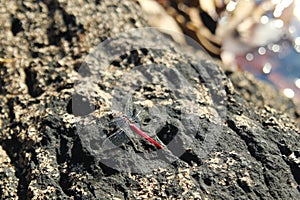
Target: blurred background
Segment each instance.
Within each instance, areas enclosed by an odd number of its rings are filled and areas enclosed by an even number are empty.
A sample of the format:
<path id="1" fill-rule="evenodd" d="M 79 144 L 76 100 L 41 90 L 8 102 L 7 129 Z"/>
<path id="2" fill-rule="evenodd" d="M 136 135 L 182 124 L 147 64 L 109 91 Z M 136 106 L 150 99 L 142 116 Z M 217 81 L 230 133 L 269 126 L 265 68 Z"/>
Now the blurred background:
<path id="1" fill-rule="evenodd" d="M 149 16 L 149 22 L 152 26 L 159 27 L 186 34 L 199 42 L 208 51 L 211 56 L 221 60 L 224 65 L 233 70 L 239 70 L 251 72 L 256 77 L 271 84 L 281 92 L 288 98 L 292 99 L 296 102 L 300 103 L 300 61 L 299 57 L 300 49 L 300 0 L 139 0 L 144 12 Z M 178 43 L 185 44 L 185 40 L 166 31 Z"/>

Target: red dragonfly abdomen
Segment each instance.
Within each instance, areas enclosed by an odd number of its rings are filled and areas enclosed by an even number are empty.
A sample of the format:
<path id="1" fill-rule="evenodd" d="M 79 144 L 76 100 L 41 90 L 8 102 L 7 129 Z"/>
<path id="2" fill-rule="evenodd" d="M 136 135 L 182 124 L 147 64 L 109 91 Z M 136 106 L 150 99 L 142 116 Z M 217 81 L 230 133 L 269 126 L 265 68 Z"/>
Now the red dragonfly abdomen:
<path id="1" fill-rule="evenodd" d="M 129 126 L 131 130 L 137 133 L 144 138 L 157 147 L 157 148 L 162 149 L 163 149 L 163 146 L 149 136 L 138 128 L 137 126 L 132 123 L 129 123 Z"/>

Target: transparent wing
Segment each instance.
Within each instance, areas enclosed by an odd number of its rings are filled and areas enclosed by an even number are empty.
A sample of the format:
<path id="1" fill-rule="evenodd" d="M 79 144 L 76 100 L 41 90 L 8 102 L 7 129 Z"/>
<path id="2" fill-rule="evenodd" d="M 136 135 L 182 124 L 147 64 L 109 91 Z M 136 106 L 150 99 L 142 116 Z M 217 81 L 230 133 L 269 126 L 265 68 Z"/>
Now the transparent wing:
<path id="1" fill-rule="evenodd" d="M 141 113 L 141 109 L 136 115 L 132 116 L 132 120 L 133 120 L 136 126 L 140 128 L 139 120 L 139 116 Z"/>
<path id="2" fill-rule="evenodd" d="M 134 113 L 134 111 L 137 111 L 133 109 L 132 95 L 130 94 L 129 93 L 126 97 L 127 100 L 125 106 L 124 110 L 124 114 L 131 118 L 138 127 L 140 127 L 139 122 L 138 116 L 141 112 L 140 110 L 138 113 Z"/>
<path id="3" fill-rule="evenodd" d="M 102 148 L 103 150 L 107 150 L 115 148 L 127 143 L 130 141 L 135 145 L 135 144 L 132 140 L 133 137 L 135 137 L 135 135 L 129 127 L 128 124 L 125 119 L 121 117 L 117 117 L 114 121 L 119 129 L 119 130 L 108 137 L 104 140 L 102 144 Z"/>
<path id="4" fill-rule="evenodd" d="M 127 101 L 126 102 L 124 110 L 124 114 L 126 114 L 126 115 L 131 117 L 133 114 L 132 98 L 132 95 L 130 94 L 126 96 Z"/>
<path id="5" fill-rule="evenodd" d="M 102 144 L 102 148 L 103 150 L 107 150 L 115 148 L 127 143 L 130 141 L 129 137 L 126 135 L 124 131 L 120 129 L 121 130 L 119 130 L 108 137 L 104 140 Z"/>

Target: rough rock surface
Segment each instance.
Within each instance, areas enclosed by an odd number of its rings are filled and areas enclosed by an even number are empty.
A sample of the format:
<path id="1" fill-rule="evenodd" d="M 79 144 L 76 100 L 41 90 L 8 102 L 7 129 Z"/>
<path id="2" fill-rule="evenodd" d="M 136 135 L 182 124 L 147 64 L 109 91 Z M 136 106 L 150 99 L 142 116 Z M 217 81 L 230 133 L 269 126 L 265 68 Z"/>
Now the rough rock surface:
<path id="1" fill-rule="evenodd" d="M 239 75 L 235 80 L 235 88 L 219 66 L 210 61 L 202 59 L 201 55 L 192 55 L 183 51 L 159 32 L 151 31 L 138 35 L 123 36 L 115 43 L 110 43 L 115 51 L 122 50 L 117 58 L 111 58 L 107 68 L 103 69 L 103 49 L 98 49 L 97 61 L 87 59 L 86 64 L 82 65 L 88 54 L 101 42 L 133 28 L 138 28 L 147 26 L 137 3 L 129 0 L 117 1 L 103 0 L 75 1 L 59 0 L 34 2 L 2 0 L 0 10 L 1 39 L 0 58 L 15 58 L 13 62 L 2 59 L 0 66 L 0 177 L 0 199 L 158 199 L 298 199 L 300 195 L 300 160 L 299 127 L 296 108 L 292 103 L 287 115 L 278 104 L 261 101 L 259 106 L 255 106 L 257 94 L 264 94 L 250 87 L 255 83 L 243 84 Z M 143 114 L 149 116 L 141 125 L 144 130 L 157 131 L 150 124 L 163 126 L 157 133 L 157 138 L 166 145 L 166 150 L 156 151 L 155 147 L 144 141 L 133 144 L 129 143 L 115 150 L 110 150 L 109 156 L 93 146 L 95 141 L 101 140 L 98 130 L 102 122 L 110 120 L 111 113 L 107 111 L 113 104 L 112 99 L 132 94 L 135 108 L 145 110 Z M 155 43 L 159 47 L 168 45 L 168 50 L 142 48 L 130 51 L 135 45 L 139 46 Z M 124 151 L 131 157 L 131 172 L 117 169 L 128 162 Z M 115 166 L 107 166 L 102 162 L 107 156 L 113 159 Z M 150 165 L 142 162 L 152 156 L 157 156 Z M 152 172 L 138 173 L 133 171 L 146 169 L 151 166 Z M 115 109 L 122 109 L 125 105 L 117 105 Z M 162 162 L 170 163 L 162 167 L 158 167 Z M 103 127 L 106 132 L 110 132 L 110 127 Z M 146 67 L 154 63 L 156 67 Z M 278 95 L 273 101 L 281 99 Z M 158 112 L 165 108 L 163 113 Z"/>

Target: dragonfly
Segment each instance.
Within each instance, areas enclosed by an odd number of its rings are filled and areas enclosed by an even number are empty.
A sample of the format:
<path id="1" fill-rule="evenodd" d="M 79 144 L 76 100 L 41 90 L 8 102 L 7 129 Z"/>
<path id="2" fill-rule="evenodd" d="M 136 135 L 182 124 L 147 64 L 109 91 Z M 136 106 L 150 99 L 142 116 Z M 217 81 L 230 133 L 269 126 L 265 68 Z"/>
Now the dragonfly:
<path id="1" fill-rule="evenodd" d="M 120 146 L 125 143 L 128 143 L 130 140 L 134 145 L 134 142 L 130 139 L 134 137 L 134 134 L 137 134 L 147 141 L 155 146 L 159 149 L 163 149 L 165 147 L 147 134 L 138 127 L 137 116 L 138 116 L 140 112 L 137 115 L 133 116 L 132 112 L 131 97 L 129 97 L 125 107 L 125 112 L 129 114 L 120 113 L 116 114 L 113 121 L 117 126 L 120 129 L 105 139 L 102 145 L 103 147 L 107 146 L 108 142 L 110 141 L 116 146 Z"/>

